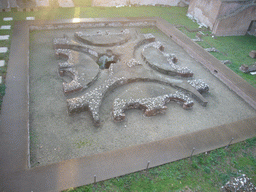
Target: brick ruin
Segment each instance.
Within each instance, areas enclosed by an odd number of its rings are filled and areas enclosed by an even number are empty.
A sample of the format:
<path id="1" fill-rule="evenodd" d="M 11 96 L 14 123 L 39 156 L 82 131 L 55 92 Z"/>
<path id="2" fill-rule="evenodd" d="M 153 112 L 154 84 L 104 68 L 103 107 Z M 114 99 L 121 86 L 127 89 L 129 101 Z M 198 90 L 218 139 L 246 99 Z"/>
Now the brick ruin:
<path id="1" fill-rule="evenodd" d="M 210 28 L 215 35 L 220 36 L 230 36 L 245 35 L 247 32 L 252 35 L 256 35 L 256 0 L 191 0 L 188 10 L 188 15 L 194 17 L 198 22 L 202 23 Z"/>

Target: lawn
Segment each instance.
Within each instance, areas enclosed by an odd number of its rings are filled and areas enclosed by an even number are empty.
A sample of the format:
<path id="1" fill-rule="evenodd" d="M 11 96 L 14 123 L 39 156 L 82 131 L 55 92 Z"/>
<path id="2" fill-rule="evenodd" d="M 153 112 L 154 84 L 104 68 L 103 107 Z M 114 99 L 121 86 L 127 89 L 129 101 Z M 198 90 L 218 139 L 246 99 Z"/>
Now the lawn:
<path id="1" fill-rule="evenodd" d="M 220 191 L 220 187 L 226 183 L 232 176 L 236 176 L 244 174 L 252 178 L 253 183 L 256 184 L 256 177 L 255 173 L 256 169 L 256 137 L 243 142 L 232 145 L 228 149 L 223 148 L 195 156 L 191 159 L 185 159 L 175 162 L 170 163 L 144 171 L 139 172 L 97 183 L 73 189 L 66 190 L 69 191 L 179 191 L 184 190 L 186 186 L 195 191 Z M 179 25 L 179 29 L 184 33 L 191 38 L 196 38 L 196 32 L 189 32 L 198 29 L 198 25 L 186 17 L 187 8 L 173 7 L 153 7 L 153 6 L 110 8 L 98 7 L 91 7 L 91 0 L 74 0 L 76 8 L 48 8 L 40 9 L 36 12 L 17 12 L 16 8 L 9 12 L 2 12 L 0 16 L 0 26 L 5 25 L 9 25 L 13 26 L 15 20 L 24 20 L 28 17 L 34 16 L 38 20 L 45 20 L 79 18 L 126 17 L 160 17 L 175 25 Z M 202 38 L 204 41 L 197 43 L 204 48 L 215 47 L 219 52 L 211 53 L 220 60 L 229 60 L 233 63 L 226 65 L 256 88 L 256 78 L 249 74 L 245 74 L 239 71 L 239 67 L 243 64 L 252 64 L 256 61 L 247 56 L 251 50 L 255 49 L 256 41 L 256 37 L 252 36 L 222 37 L 213 38 L 210 31 L 206 29 L 203 33 L 205 34 Z M 6 60 L 6 66 L 0 68 L 0 75 L 5 77 L 7 71 L 9 54 L 8 52 L 4 54 L 0 54 L 0 60 Z M 0 42 L 0 47 L 7 47 L 10 49 L 11 40 L 1 41 Z M 5 84 L 0 84 L 0 106 L 1 100 L 4 94 Z M 10 35 L 10 39 L 12 35 L 12 30 L 1 30 L 0 35 Z M 3 21 L 3 17 L 13 17 L 14 21 Z M 186 30 L 185 27 L 192 30 Z"/>
<path id="2" fill-rule="evenodd" d="M 209 191 L 214 192 L 220 191 L 222 186 L 232 177 L 236 177 L 245 174 L 251 178 L 251 183 L 256 183 L 256 150 L 256 137 L 236 144 L 232 145 L 227 148 L 222 148 L 212 151 L 194 156 L 193 157 L 170 163 L 143 171 L 134 173 L 104 181 L 98 183 L 67 190 L 65 192 L 109 191 L 160 191 L 158 192 L 167 191 L 182 191 L 188 188 L 194 191 L 207 192 Z"/>

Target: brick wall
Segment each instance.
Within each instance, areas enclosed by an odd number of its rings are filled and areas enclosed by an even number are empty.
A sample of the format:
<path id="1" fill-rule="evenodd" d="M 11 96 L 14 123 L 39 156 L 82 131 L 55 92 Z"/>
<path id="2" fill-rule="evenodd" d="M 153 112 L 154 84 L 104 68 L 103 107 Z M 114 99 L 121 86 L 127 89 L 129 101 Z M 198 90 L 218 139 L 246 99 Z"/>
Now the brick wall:
<path id="1" fill-rule="evenodd" d="M 201 23 L 205 24 L 205 25 L 210 27 L 210 29 L 212 29 L 216 19 L 217 19 L 220 6 L 221 6 L 221 1 L 219 0 L 191 0 L 190 3 L 188 11 L 188 15 L 189 14 L 196 18 Z"/>
<path id="2" fill-rule="evenodd" d="M 210 27 L 210 28 L 215 35 L 221 36 L 244 35 L 246 34 L 249 27 L 252 21 L 252 20 L 256 20 L 256 0 L 191 0 L 188 10 L 188 14 L 192 15 L 195 18 L 200 22 Z"/>

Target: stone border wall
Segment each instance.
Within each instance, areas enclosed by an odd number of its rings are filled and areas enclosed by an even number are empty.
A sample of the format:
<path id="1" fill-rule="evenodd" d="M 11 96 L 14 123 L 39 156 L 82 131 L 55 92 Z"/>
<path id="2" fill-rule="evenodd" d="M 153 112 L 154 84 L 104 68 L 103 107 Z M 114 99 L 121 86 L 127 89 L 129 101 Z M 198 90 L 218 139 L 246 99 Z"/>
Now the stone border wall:
<path id="1" fill-rule="evenodd" d="M 98 6 L 109 7 L 118 6 L 116 7 L 123 6 L 136 5 L 138 6 L 147 5 L 158 6 L 156 5 L 169 6 L 186 6 L 189 4 L 190 0 L 93 0 L 92 2 L 92 6 Z"/>

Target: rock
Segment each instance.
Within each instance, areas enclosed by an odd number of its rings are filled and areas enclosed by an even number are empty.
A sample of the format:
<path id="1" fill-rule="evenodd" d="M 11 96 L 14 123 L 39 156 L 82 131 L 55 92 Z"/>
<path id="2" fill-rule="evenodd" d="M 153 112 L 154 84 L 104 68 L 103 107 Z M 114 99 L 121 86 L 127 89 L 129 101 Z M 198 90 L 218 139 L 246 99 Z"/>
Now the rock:
<path id="1" fill-rule="evenodd" d="M 256 50 L 252 50 L 249 54 L 250 57 L 252 58 L 256 58 Z"/>
<path id="2" fill-rule="evenodd" d="M 179 191 L 182 192 L 193 192 L 187 185 L 183 190 Z"/>
<path id="3" fill-rule="evenodd" d="M 249 71 L 247 70 L 249 69 L 248 65 L 242 64 L 240 68 L 239 69 L 243 72 Z"/>
<path id="4" fill-rule="evenodd" d="M 190 39 L 195 42 L 199 42 L 203 41 L 201 38 L 197 37 L 194 39 Z"/>
<path id="5" fill-rule="evenodd" d="M 233 63 L 229 60 L 221 60 L 221 64 L 222 63 L 226 65 L 227 64 L 231 64 Z"/>
<path id="6" fill-rule="evenodd" d="M 231 178 L 231 180 L 227 182 L 225 186 L 222 187 L 222 191 L 225 192 L 256 192 L 256 187 L 251 183 L 250 178 L 248 178 L 244 173 L 242 176 L 235 178 Z"/>
<path id="7" fill-rule="evenodd" d="M 210 52 L 218 52 L 220 51 L 213 47 L 211 48 L 205 48 L 205 51 Z"/>
<path id="8" fill-rule="evenodd" d="M 243 64 L 243 66 L 242 64 L 240 68 L 239 68 L 242 72 L 247 73 L 256 71 L 256 64 L 250 65 L 250 66 Z"/>

